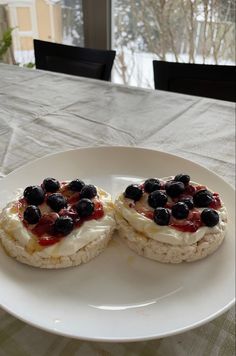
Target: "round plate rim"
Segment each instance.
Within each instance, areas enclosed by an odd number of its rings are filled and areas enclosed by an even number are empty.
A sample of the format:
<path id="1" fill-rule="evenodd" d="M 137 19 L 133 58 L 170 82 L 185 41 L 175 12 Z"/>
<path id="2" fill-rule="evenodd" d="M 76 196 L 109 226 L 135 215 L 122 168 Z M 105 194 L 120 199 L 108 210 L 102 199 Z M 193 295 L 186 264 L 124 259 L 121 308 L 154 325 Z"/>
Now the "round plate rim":
<path id="1" fill-rule="evenodd" d="M 54 334 L 66 337 L 88 341 L 105 342 L 135 342 L 152 340 L 175 335 L 189 331 L 201 326 L 213 320 L 228 311 L 235 303 L 235 297 L 221 309 L 195 323 L 167 332 L 145 336 L 129 337 L 97 337 L 80 335 L 76 335 L 72 333 L 53 329 L 44 325 L 38 324 L 13 312 L 7 307 L 1 304 L 0 303 L 1 308 L 16 318 L 32 326 L 44 331 Z M 92 150 L 96 151 L 101 150 L 123 150 L 136 151 L 138 150 L 155 153 L 173 158 L 180 159 L 204 170 L 219 179 L 233 191 L 235 192 L 235 188 L 221 177 L 211 170 L 202 165 L 184 157 L 160 150 L 154 148 L 150 148 L 138 146 L 109 146 L 104 145 L 100 146 L 94 146 L 80 147 L 73 149 L 59 151 L 55 153 L 51 153 L 31 161 L 19 167 L 8 174 L 0 180 L 0 186 L 2 181 L 8 180 L 7 178 L 15 175 L 20 171 L 25 169 L 32 165 L 45 159 L 52 159 L 57 156 L 71 152 Z"/>
<path id="2" fill-rule="evenodd" d="M 42 157 L 40 157 L 29 162 L 15 169 L 11 172 L 9 173 L 0 180 L 0 182 L 26 168 L 31 165 L 36 163 L 42 160 L 52 158 L 61 154 L 73 152 L 78 151 L 83 151 L 92 150 L 96 151 L 106 149 L 104 150 L 110 149 L 108 150 L 113 149 L 117 150 L 121 149 L 128 150 L 133 150 L 150 151 L 159 154 L 175 158 L 180 159 L 187 162 L 192 164 L 208 172 L 213 175 L 219 179 L 225 184 L 226 184 L 232 189 L 235 191 L 235 187 L 229 183 L 227 182 L 220 176 L 213 171 L 206 167 L 202 165 L 184 157 L 178 155 L 153 148 L 149 148 L 140 146 L 110 146 L 102 145 L 100 146 L 92 146 L 80 147 L 73 149 L 59 151 L 54 153 L 50 153 Z"/>

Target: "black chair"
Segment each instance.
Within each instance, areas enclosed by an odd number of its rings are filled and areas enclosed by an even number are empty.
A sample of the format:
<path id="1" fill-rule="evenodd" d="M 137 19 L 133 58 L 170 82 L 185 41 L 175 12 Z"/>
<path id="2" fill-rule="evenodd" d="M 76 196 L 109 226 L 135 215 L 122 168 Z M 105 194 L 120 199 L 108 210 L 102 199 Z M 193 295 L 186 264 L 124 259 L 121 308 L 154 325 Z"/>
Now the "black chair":
<path id="1" fill-rule="evenodd" d="M 37 69 L 41 69 L 56 72 L 64 73 L 79 76 L 109 81 L 116 52 L 112 50 L 100 50 L 87 48 L 77 47 L 54 43 L 34 39 L 35 63 Z"/>
<path id="2" fill-rule="evenodd" d="M 181 93 L 206 97 L 229 101 L 236 101 L 235 66 L 211 65 L 178 63 L 159 61 L 154 60 L 153 63 L 154 77 L 155 89 Z"/>

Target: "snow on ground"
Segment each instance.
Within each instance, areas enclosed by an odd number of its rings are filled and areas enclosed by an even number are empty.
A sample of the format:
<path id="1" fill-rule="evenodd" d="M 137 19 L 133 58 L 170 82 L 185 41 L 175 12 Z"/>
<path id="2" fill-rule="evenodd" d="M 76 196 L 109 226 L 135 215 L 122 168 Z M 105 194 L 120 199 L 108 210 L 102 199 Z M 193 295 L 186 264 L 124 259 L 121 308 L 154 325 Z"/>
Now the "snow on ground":
<path id="1" fill-rule="evenodd" d="M 125 54 L 125 61 L 128 68 L 128 73 L 131 75 L 127 83 L 132 86 L 136 86 L 146 88 L 154 88 L 153 64 L 152 63 L 153 60 L 160 60 L 156 54 L 152 53 L 143 53 L 137 52 L 132 54 L 132 53 L 127 51 Z M 116 69 L 116 63 L 114 64 L 115 70 L 113 70 L 112 79 L 113 82 L 123 84 L 122 78 L 119 73 Z M 187 54 L 178 55 L 179 61 L 185 63 L 189 63 L 189 58 Z M 171 53 L 167 53 L 166 57 L 166 61 L 175 62 L 175 56 Z M 195 63 L 203 63 L 203 58 L 198 54 L 195 58 Z M 235 65 L 235 62 L 231 61 L 218 61 L 223 65 Z M 210 57 L 206 59 L 205 64 L 213 64 L 215 63 L 213 58 Z"/>
<path id="2" fill-rule="evenodd" d="M 158 60 L 158 56 L 152 53 L 138 52 L 132 53 L 125 50 L 125 61 L 128 68 L 127 71 L 128 75 L 127 76 L 128 80 L 127 80 L 126 84 L 145 88 L 154 88 L 153 67 L 152 60 Z M 31 63 L 35 63 L 34 50 L 30 51 L 15 51 L 14 53 L 17 64 L 18 63 L 22 66 Z M 117 69 L 117 63 L 115 62 L 113 67 L 112 76 L 112 82 L 116 83 L 123 84 L 123 80 L 119 73 Z M 188 55 L 182 54 L 178 56 L 180 62 L 188 63 Z M 168 53 L 166 56 L 166 60 L 175 62 L 174 54 Z M 235 62 L 229 61 L 222 61 L 218 64 L 235 65 Z M 202 56 L 195 56 L 195 63 L 202 63 Z M 213 58 L 209 58 L 206 60 L 206 64 L 214 64 Z"/>
<path id="3" fill-rule="evenodd" d="M 33 50 L 27 51 L 28 50 L 23 51 L 25 50 L 21 51 L 14 51 L 14 55 L 16 63 L 19 63 L 21 65 L 25 65 L 29 63 L 35 63 L 35 59 L 34 52 Z"/>

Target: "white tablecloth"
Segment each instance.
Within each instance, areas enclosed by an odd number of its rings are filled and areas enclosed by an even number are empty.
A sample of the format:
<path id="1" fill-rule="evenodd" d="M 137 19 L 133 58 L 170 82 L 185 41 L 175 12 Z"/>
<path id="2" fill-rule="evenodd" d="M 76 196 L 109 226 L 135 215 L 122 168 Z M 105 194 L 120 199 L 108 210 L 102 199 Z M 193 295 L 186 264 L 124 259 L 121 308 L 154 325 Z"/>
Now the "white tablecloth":
<path id="1" fill-rule="evenodd" d="M 219 175 L 229 183 L 234 185 L 235 171 L 235 104 L 228 102 L 159 91 L 138 89 L 94 80 L 22 68 L 0 64 L 0 177 L 33 160 L 48 154 L 79 147 L 110 145 L 135 146 L 152 148 L 182 156 L 207 167 Z M 134 343 L 119 343 L 111 344 L 80 341 L 54 335 L 30 326 L 16 319 L 0 309 L 0 356 L 23 355 L 134 355 L 213 355 L 234 355 L 234 336 L 235 326 L 233 309 L 211 322 L 203 326 L 179 335 L 158 340 Z"/>

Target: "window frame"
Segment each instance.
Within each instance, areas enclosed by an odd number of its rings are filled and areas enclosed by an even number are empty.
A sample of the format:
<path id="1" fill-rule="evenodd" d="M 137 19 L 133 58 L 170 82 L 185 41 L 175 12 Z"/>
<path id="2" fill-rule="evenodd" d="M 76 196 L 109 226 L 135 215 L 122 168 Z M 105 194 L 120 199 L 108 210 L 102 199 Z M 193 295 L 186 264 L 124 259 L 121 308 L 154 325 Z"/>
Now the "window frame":
<path id="1" fill-rule="evenodd" d="M 112 37 L 111 33 L 112 29 L 112 0 L 99 0 L 99 7 L 97 0 L 82 0 L 83 13 L 84 23 L 84 46 L 89 48 L 102 49 L 111 49 L 112 45 Z"/>

